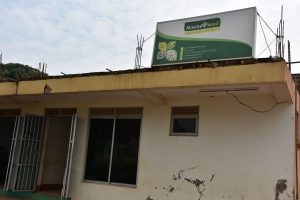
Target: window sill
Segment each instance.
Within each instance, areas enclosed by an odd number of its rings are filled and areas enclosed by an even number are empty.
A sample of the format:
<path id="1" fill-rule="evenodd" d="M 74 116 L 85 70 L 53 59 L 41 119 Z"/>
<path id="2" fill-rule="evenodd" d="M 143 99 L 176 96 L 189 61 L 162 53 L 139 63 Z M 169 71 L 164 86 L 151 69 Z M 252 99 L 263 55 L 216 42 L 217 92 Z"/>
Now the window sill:
<path id="1" fill-rule="evenodd" d="M 198 133 L 170 133 L 169 136 L 198 136 Z"/>
<path id="2" fill-rule="evenodd" d="M 134 185 L 122 183 L 106 182 L 102 181 L 88 180 L 83 180 L 82 183 L 93 184 L 103 185 L 110 186 L 125 187 L 135 189 L 137 188 L 137 185 Z"/>

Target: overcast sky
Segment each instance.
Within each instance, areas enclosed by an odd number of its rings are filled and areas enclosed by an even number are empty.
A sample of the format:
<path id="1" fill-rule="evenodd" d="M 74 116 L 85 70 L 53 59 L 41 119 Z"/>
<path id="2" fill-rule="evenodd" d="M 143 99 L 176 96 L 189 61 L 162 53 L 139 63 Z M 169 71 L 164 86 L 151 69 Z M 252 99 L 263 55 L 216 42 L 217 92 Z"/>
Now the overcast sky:
<path id="1" fill-rule="evenodd" d="M 156 22 L 202 15 L 256 6 L 261 15 L 274 31 L 279 24 L 281 4 L 284 6 L 285 34 L 285 40 L 291 40 L 292 61 L 300 61 L 300 0 L 260 0 L 256 1 L 226 0 L 211 0 L 207 1 L 201 0 L 132 0 L 128 1 L 118 0 L 0 0 L 0 52 L 3 52 L 3 62 L 23 63 L 37 68 L 40 61 L 48 64 L 48 73 L 52 75 L 62 72 L 69 74 L 97 71 L 105 71 L 107 67 L 112 70 L 133 69 L 134 65 L 136 43 L 136 35 L 141 34 L 146 38 L 155 33 Z M 144 45 L 142 65 L 146 67 L 150 67 L 154 40 L 153 36 Z M 260 54 L 266 45 L 258 22 L 257 30 L 256 55 Z M 265 27 L 268 42 L 274 41 L 274 35 Z M 300 72 L 300 64 L 294 65 L 293 72 Z M 275 56 L 275 42 L 271 45 L 272 55 Z M 267 50 L 259 57 L 267 57 L 271 54 Z"/>

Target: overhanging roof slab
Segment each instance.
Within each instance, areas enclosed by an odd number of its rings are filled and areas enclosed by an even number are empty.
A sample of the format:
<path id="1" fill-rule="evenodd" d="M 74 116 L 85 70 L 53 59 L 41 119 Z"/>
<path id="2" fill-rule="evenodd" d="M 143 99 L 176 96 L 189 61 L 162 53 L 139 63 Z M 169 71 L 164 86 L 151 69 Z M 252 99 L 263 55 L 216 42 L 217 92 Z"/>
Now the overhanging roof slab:
<path id="1" fill-rule="evenodd" d="M 287 64 L 283 61 L 275 62 L 259 63 L 244 65 L 235 65 L 223 67 L 180 69 L 161 71 L 128 73 L 120 74 L 98 75 L 67 78 L 56 78 L 41 80 L 21 81 L 17 83 L 11 82 L 6 82 L 0 83 L 0 96 L 7 96 L 16 95 L 20 96 L 25 95 L 39 95 L 45 93 L 44 89 L 46 85 L 50 87 L 50 94 L 56 94 L 90 92 L 116 91 L 129 90 L 139 90 L 165 88 L 190 87 L 212 86 L 241 85 L 264 84 L 276 84 L 275 86 L 274 93 L 277 93 L 276 87 L 280 86 L 281 88 L 275 96 L 280 96 L 280 99 L 292 100 L 293 81 L 286 65 Z M 282 94 L 282 92 L 287 94 Z"/>

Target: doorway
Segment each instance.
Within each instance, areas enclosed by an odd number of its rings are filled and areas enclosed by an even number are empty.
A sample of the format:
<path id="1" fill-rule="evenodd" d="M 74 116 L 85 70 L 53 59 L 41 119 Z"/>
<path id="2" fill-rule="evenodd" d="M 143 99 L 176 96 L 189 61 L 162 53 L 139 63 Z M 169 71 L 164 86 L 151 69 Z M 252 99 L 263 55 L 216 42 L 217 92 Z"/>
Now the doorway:
<path id="1" fill-rule="evenodd" d="M 49 196 L 53 196 L 57 197 L 60 196 L 64 198 L 68 198 L 68 184 L 70 177 L 71 164 L 74 140 L 75 135 L 76 123 L 76 109 L 58 108 L 60 109 L 46 109 L 45 113 L 46 117 L 46 121 L 45 128 L 40 166 L 37 189 L 39 193 L 45 194 Z"/>
<path id="2" fill-rule="evenodd" d="M 3 188 L 5 181 L 7 169 L 9 158 L 11 144 L 13 135 L 16 117 L 14 116 L 0 116 L 0 129 L 1 127 L 0 136 L 0 185 L 1 189 Z"/>
<path id="3" fill-rule="evenodd" d="M 0 189 L 3 189 L 4 187 L 7 171 L 7 169 L 9 164 L 9 160 L 11 148 L 12 141 L 14 134 L 16 126 L 17 118 L 20 115 L 21 111 L 20 109 L 0 109 Z"/>
<path id="4" fill-rule="evenodd" d="M 3 140 L 3 159 L 3 164 L 7 165 L 7 170 L 2 171 L 5 179 L 4 189 L 14 191 L 12 192 L 25 191 L 32 192 L 39 191 L 53 196 L 59 196 L 64 199 L 68 199 L 68 191 L 73 150 L 77 119 L 76 114 L 76 109 L 46 109 L 45 116 L 41 116 L 32 114 L 27 114 L 20 116 L 0 118 L 0 145 Z M 2 130 L 6 130 L 10 134 L 5 134 Z"/>
<path id="5" fill-rule="evenodd" d="M 72 116 L 49 116 L 46 120 L 46 128 L 45 132 L 43 149 L 41 165 L 40 179 L 39 192 L 44 193 L 51 195 L 60 196 L 62 187 L 63 187 L 63 182 L 66 165 L 68 152 L 68 147 L 69 139 L 71 128 Z"/>

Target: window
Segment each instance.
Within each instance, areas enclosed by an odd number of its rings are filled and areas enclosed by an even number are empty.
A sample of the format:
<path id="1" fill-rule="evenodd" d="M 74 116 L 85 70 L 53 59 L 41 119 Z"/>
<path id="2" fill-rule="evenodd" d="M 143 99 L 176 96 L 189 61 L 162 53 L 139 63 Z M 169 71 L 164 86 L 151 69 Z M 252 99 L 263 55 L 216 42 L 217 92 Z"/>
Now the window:
<path id="1" fill-rule="evenodd" d="M 138 157 L 139 143 L 142 108 L 106 108 L 102 109 L 90 109 L 90 124 L 89 137 L 86 161 L 86 166 L 84 178 L 85 180 L 98 181 L 110 183 L 115 183 L 132 185 L 136 185 Z"/>
<path id="2" fill-rule="evenodd" d="M 197 106 L 188 106 L 184 107 L 172 107 L 171 120 L 171 126 L 170 135 L 174 135 L 191 136 L 197 136 L 198 134 L 198 125 L 199 107 Z"/>

